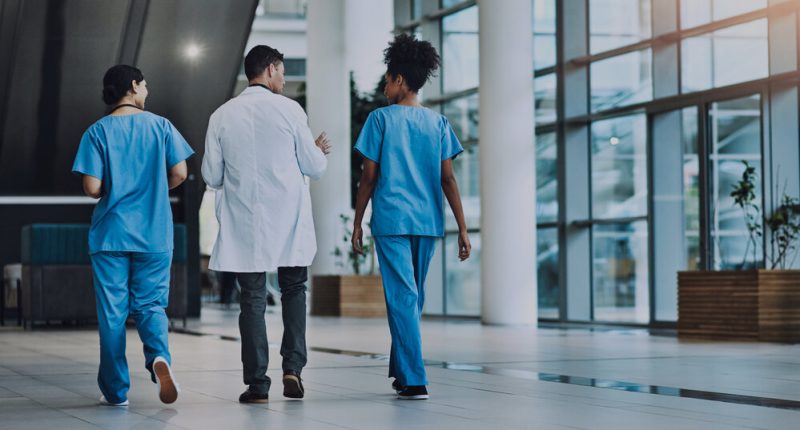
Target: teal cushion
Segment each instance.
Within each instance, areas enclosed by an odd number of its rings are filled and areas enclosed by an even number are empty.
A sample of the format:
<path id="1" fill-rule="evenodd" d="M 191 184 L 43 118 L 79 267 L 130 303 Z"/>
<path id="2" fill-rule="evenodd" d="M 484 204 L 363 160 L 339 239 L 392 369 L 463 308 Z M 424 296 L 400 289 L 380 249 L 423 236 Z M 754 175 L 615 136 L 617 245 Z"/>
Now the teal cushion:
<path id="1" fill-rule="evenodd" d="M 30 265 L 65 264 L 90 264 L 88 245 L 88 238 L 89 224 L 33 224 L 24 226 L 22 230 L 22 263 Z M 175 242 L 173 256 L 173 262 L 178 263 L 185 263 L 187 259 L 187 234 L 185 224 L 174 224 L 174 238 Z"/>

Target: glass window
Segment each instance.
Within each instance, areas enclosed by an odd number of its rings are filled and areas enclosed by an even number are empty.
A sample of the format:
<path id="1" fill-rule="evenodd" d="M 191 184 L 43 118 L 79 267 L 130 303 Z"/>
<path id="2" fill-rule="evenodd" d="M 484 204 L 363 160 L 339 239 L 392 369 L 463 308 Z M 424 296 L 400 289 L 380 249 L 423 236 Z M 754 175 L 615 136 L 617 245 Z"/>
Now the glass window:
<path id="1" fill-rule="evenodd" d="M 591 106 L 593 112 L 652 100 L 651 49 L 644 49 L 592 63 L 590 67 L 591 91 Z"/>
<path id="2" fill-rule="evenodd" d="M 767 7 L 769 0 L 680 0 L 681 22 L 681 28 L 689 28 L 753 11 L 759 9 Z"/>
<path id="3" fill-rule="evenodd" d="M 592 136 L 591 153 L 592 213 L 594 218 L 601 219 L 641 216 L 647 215 L 648 178 L 647 167 L 647 134 L 646 115 L 640 114 L 593 122 L 591 129 Z"/>
<path id="4" fill-rule="evenodd" d="M 589 0 L 590 40 L 590 50 L 592 54 L 609 50 L 651 38 L 651 17 L 650 0 Z"/>
<path id="5" fill-rule="evenodd" d="M 537 275 L 538 309 L 540 318 L 558 319 L 559 315 L 560 292 L 559 285 L 559 253 L 558 228 L 537 229 Z"/>
<path id="6" fill-rule="evenodd" d="M 464 145 L 465 150 L 453 162 L 453 169 L 458 185 L 465 217 L 465 221 L 468 228 L 476 228 L 480 227 L 480 217 L 479 168 L 479 156 L 480 146 L 475 143 Z M 445 229 L 448 231 L 457 231 L 458 227 L 451 210 L 445 199 Z"/>
<path id="7" fill-rule="evenodd" d="M 449 234 L 445 236 L 446 302 L 446 311 L 447 315 L 471 316 L 479 316 L 481 304 L 480 277 L 481 243 L 480 234 L 470 234 L 470 240 L 472 247 L 470 258 L 462 262 L 458 258 L 458 234 Z"/>
<path id="8" fill-rule="evenodd" d="M 761 123 L 760 96 L 755 95 L 750 97 L 712 103 L 709 112 L 710 136 L 709 173 L 711 193 L 709 202 L 712 208 L 711 223 L 711 238 L 713 250 L 712 261 L 714 269 L 732 269 L 746 267 L 761 267 L 763 260 L 763 245 L 759 239 L 754 245 L 750 240 L 743 210 L 735 205 L 731 193 L 745 170 L 744 161 L 755 167 L 756 178 L 755 203 L 760 213 L 762 208 Z"/>
<path id="9" fill-rule="evenodd" d="M 697 124 L 698 110 L 695 106 L 681 110 L 681 120 L 683 155 L 683 201 L 684 223 L 684 235 L 686 270 L 701 270 L 700 229 L 700 192 L 699 171 L 700 167 L 699 158 L 698 128 Z"/>
<path id="10" fill-rule="evenodd" d="M 443 8 L 447 8 L 451 6 L 453 6 L 460 3 L 462 3 L 466 0 L 441 0 L 441 7 Z"/>
<path id="11" fill-rule="evenodd" d="M 271 17 L 286 18 L 304 18 L 306 13 L 306 8 L 307 0 L 260 0 L 256 10 L 256 17 L 259 18 Z"/>
<path id="12" fill-rule="evenodd" d="M 422 16 L 422 0 L 412 0 L 411 3 L 411 16 L 412 20 L 419 18 Z"/>
<path id="13" fill-rule="evenodd" d="M 598 321 L 632 322 L 645 323 L 649 322 L 648 227 L 646 221 L 639 222 L 594 226 L 592 232 L 593 262 L 593 289 L 594 319 Z"/>
<path id="14" fill-rule="evenodd" d="M 557 118 L 556 94 L 557 90 L 556 83 L 557 79 L 555 74 L 549 74 L 534 79 L 535 103 L 535 121 L 537 125 L 542 124 L 555 122 Z"/>
<path id="15" fill-rule="evenodd" d="M 766 18 L 743 24 L 724 28 L 711 33 L 689 38 L 683 40 L 681 49 L 682 79 L 682 92 L 688 92 L 702 90 L 767 77 L 769 73 L 768 44 L 768 24 Z M 747 57 L 743 62 L 743 55 Z"/>
<path id="16" fill-rule="evenodd" d="M 558 190 L 557 169 L 557 149 L 556 132 L 537 135 L 536 140 L 536 203 L 537 207 L 536 220 L 537 223 L 555 222 L 558 216 L 558 198 L 557 194 Z"/>
<path id="17" fill-rule="evenodd" d="M 442 23 L 442 69 L 443 89 L 445 93 L 459 91 L 466 89 L 477 87 L 479 82 L 478 39 L 478 6 L 474 6 L 443 18 Z"/>
<path id="18" fill-rule="evenodd" d="M 475 93 L 468 96 L 450 100 L 443 104 L 443 113 L 447 118 L 461 143 L 478 140 L 479 110 L 479 95 Z"/>
<path id="19" fill-rule="evenodd" d="M 533 0 L 533 28 L 534 34 L 533 38 L 534 52 L 534 68 L 539 69 L 554 66 L 556 62 L 556 0 Z"/>

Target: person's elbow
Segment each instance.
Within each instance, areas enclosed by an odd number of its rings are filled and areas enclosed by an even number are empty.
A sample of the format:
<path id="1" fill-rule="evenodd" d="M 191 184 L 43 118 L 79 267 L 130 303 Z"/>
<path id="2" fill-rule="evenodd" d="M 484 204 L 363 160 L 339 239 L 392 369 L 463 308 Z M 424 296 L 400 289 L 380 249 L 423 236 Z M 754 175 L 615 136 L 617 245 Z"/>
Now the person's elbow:
<path id="1" fill-rule="evenodd" d="M 452 187 L 456 185 L 456 180 L 455 175 L 451 174 L 442 174 L 441 179 L 441 185 L 443 189 L 447 189 Z"/>
<path id="2" fill-rule="evenodd" d="M 213 189 L 220 189 L 223 184 L 223 169 L 221 166 L 218 168 L 213 167 L 211 163 L 204 159 L 204 161 L 201 167 L 201 174 L 203 179 L 207 186 Z"/>
<path id="3" fill-rule="evenodd" d="M 321 179 L 325 172 L 327 167 L 327 159 L 323 158 L 318 162 L 310 165 L 305 168 L 302 173 L 307 176 L 313 180 L 317 180 Z"/>
<path id="4" fill-rule="evenodd" d="M 82 185 L 84 193 L 88 196 L 95 199 L 99 199 L 102 195 L 102 181 L 96 178 L 89 176 L 84 176 Z"/>
<path id="5" fill-rule="evenodd" d="M 377 182 L 378 176 L 373 172 L 365 170 L 362 174 L 360 181 L 361 185 L 369 187 L 374 187 Z"/>
<path id="6" fill-rule="evenodd" d="M 201 172 L 203 179 L 207 186 L 213 189 L 220 189 L 223 184 L 223 174 L 215 175 L 210 173 L 205 170 Z"/>
<path id="7" fill-rule="evenodd" d="M 172 183 L 182 184 L 187 178 L 188 176 L 188 172 L 184 171 L 181 171 L 177 172 L 171 172 L 170 175 L 170 179 Z"/>
<path id="8" fill-rule="evenodd" d="M 187 179 L 188 175 L 188 169 L 187 165 L 185 161 L 181 161 L 169 169 L 168 179 L 169 183 L 169 188 L 171 189 L 176 187 L 183 183 Z"/>
<path id="9" fill-rule="evenodd" d="M 102 195 L 102 190 L 100 189 L 92 189 L 84 188 L 84 191 L 87 196 L 95 199 L 99 199 Z"/>

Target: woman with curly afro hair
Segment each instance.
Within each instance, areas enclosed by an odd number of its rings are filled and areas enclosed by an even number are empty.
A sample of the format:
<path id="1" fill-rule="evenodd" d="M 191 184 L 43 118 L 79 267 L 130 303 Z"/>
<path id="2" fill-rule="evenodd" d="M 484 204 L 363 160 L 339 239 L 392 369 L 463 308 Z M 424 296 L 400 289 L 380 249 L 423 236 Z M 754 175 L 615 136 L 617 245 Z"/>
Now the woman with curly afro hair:
<path id="1" fill-rule="evenodd" d="M 419 40 L 409 35 L 401 34 L 396 37 L 384 52 L 384 61 L 387 66 L 384 92 L 390 105 L 371 112 L 354 147 L 363 157 L 363 170 L 357 195 L 352 241 L 353 251 L 362 254 L 362 219 L 369 200 L 373 201 L 371 227 L 375 240 L 387 306 L 388 320 L 392 339 L 389 376 L 395 378 L 392 384 L 400 399 L 428 399 L 427 380 L 422 355 L 419 323 L 424 301 L 424 283 L 437 238 L 444 236 L 443 195 L 447 198 L 459 228 L 459 257 L 462 262 L 469 257 L 471 248 L 458 189 L 451 162 L 463 149 L 447 119 L 442 115 L 421 105 L 417 94 L 439 66 L 439 55 L 429 42 Z"/>

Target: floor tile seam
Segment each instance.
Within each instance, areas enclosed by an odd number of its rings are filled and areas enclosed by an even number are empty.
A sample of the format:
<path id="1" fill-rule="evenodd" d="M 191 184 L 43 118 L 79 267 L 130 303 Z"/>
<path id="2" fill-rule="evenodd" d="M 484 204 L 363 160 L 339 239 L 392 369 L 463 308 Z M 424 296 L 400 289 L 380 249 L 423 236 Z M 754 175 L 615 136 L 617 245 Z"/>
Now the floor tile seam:
<path id="1" fill-rule="evenodd" d="M 321 391 L 327 394 L 340 395 L 354 400 L 365 401 L 360 396 L 367 394 L 377 394 L 370 391 L 365 391 L 324 383 L 315 382 L 314 385 L 320 385 L 333 388 L 346 389 L 359 394 L 353 394 Z M 412 410 L 419 411 L 419 408 L 415 407 L 411 404 L 395 403 L 403 401 L 392 396 L 391 400 L 381 397 L 377 397 L 367 400 L 371 403 L 375 403 L 383 405 L 394 406 Z M 437 405 L 446 408 L 455 408 L 467 410 L 468 408 L 454 406 L 446 403 L 437 402 L 434 396 L 425 403 Z M 431 413 L 435 413 L 440 415 L 473 421 L 484 421 L 482 420 L 466 418 L 460 415 L 456 415 L 439 411 L 425 411 Z M 382 395 L 385 397 L 391 397 L 388 395 Z"/>
<path id="2" fill-rule="evenodd" d="M 645 407 L 661 408 L 660 406 L 649 404 L 651 403 L 639 403 L 615 399 L 609 399 L 562 393 L 551 393 L 557 397 L 575 398 L 573 399 L 564 399 L 552 397 L 545 395 L 532 395 L 528 393 L 513 393 L 510 395 L 532 398 L 547 401 L 561 402 L 569 405 L 574 404 L 576 400 L 585 405 L 598 408 L 609 409 L 614 411 L 623 410 L 632 413 L 644 415 L 655 415 L 681 419 L 689 421 L 698 421 L 715 423 L 713 417 L 719 417 L 731 420 L 742 420 L 740 416 L 716 414 L 710 414 L 706 412 L 698 412 L 690 409 L 670 408 L 677 411 L 681 411 L 696 414 L 712 415 L 704 418 L 695 418 L 684 416 L 678 416 L 661 413 L 653 413 L 636 409 L 634 408 Z M 597 403 L 598 401 L 618 403 L 620 405 L 610 405 L 602 403 Z M 753 429 L 758 427 L 743 427 L 736 425 L 732 426 L 745 429 Z M 449 385 L 440 383 L 440 385 Z"/>
<path id="3" fill-rule="evenodd" d="M 274 413 L 279 413 L 288 417 L 294 417 L 292 413 L 277 409 L 271 409 L 269 403 L 265 405 L 257 405 L 243 404 L 235 400 L 229 398 L 194 390 L 186 390 L 197 394 L 223 401 L 240 405 L 244 407 L 255 407 L 255 408 Z M 306 418 L 311 421 L 331 425 L 335 427 L 351 430 L 359 430 L 356 428 L 348 427 L 340 424 L 327 422 L 314 418 Z M 316 391 L 307 387 L 306 391 Z M 328 393 L 331 394 L 338 394 L 336 393 Z"/>
<path id="4" fill-rule="evenodd" d="M 640 396 L 633 396 L 630 400 L 616 399 L 609 399 L 605 397 L 575 393 L 544 391 L 514 393 L 512 395 L 532 398 L 547 401 L 563 402 L 567 404 L 574 404 L 576 401 L 590 406 L 615 410 L 621 409 L 631 412 L 644 412 L 638 408 L 654 408 L 674 410 L 689 414 L 701 414 L 735 420 L 746 419 L 750 414 L 742 415 L 722 414 L 713 412 L 701 411 L 683 407 L 661 405 L 650 402 L 636 401 Z M 667 396 L 669 398 L 681 403 L 689 401 L 696 401 L 701 399 Z M 588 387 L 572 385 L 565 385 L 569 389 L 580 390 Z M 650 393 L 635 393 L 616 389 L 621 395 L 630 394 L 648 394 Z M 437 382 L 437 384 L 455 386 L 461 388 L 470 388 L 444 382 Z M 767 408 L 771 411 L 779 410 L 791 413 L 796 412 L 787 409 Z M 746 404 L 726 403 L 732 406 L 756 406 Z M 656 394 L 650 394 L 657 398 L 664 397 Z M 618 405 L 611 405 L 602 402 L 612 402 Z M 586 391 L 590 393 L 597 393 L 594 391 Z"/>
<path id="5" fill-rule="evenodd" d="M 87 363 L 80 361 L 75 360 L 72 356 L 63 356 L 56 354 L 51 353 L 29 347 L 20 347 L 17 349 L 24 351 L 30 352 L 30 353 L 38 356 L 42 356 L 54 358 L 69 362 L 75 364 L 86 365 Z"/>
<path id="6" fill-rule="evenodd" d="M 493 418 L 483 417 L 468 418 L 460 415 L 443 411 L 433 410 L 425 410 L 426 413 L 431 413 L 443 416 L 461 419 L 472 422 L 478 422 L 485 423 L 489 429 L 494 423 Z M 411 404 L 406 405 L 393 403 L 401 400 L 394 399 L 390 400 L 381 398 L 377 398 L 369 401 L 390 406 L 397 406 L 418 411 L 421 409 L 412 406 Z M 467 410 L 475 410 L 464 407 L 436 401 L 434 396 L 426 403 L 435 405 L 441 408 Z M 362 401 L 363 399 L 354 394 L 334 393 L 329 393 L 330 394 L 340 395 Z M 346 389 L 362 394 L 375 394 L 368 391 L 361 391 L 350 388 Z M 315 383 L 315 385 L 322 385 L 335 388 L 346 388 L 344 387 L 322 383 Z M 509 428 L 519 428 L 515 426 L 503 425 Z M 543 421 L 549 424 L 558 424 L 547 421 Z M 513 395 L 513 394 L 498 392 L 496 393 Z"/>
<path id="7" fill-rule="evenodd" d="M 22 397 L 32 402 L 44 407 L 45 409 L 58 412 L 69 417 L 76 419 L 97 428 L 105 428 L 80 417 L 68 412 L 68 408 L 61 408 L 53 407 L 43 402 L 23 395 Z M 70 391 L 71 392 L 85 398 L 90 399 L 78 393 Z M 101 407 L 99 404 L 96 406 Z"/>
<path id="8" fill-rule="evenodd" d="M 646 384 L 632 383 L 625 381 L 606 380 L 605 378 L 596 378 L 571 375 L 562 375 L 549 372 L 542 372 L 514 369 L 499 369 L 500 373 L 530 373 L 539 375 L 539 379 L 531 377 L 515 377 L 526 379 L 538 380 L 542 382 L 554 382 L 572 385 L 581 385 L 576 383 L 553 380 L 540 380 L 542 374 L 559 376 L 559 377 L 588 379 L 614 383 L 617 387 L 607 386 L 602 387 L 583 385 L 589 388 L 595 388 L 612 389 L 625 392 L 618 386 L 634 386 L 667 391 L 688 392 L 694 392 L 697 396 L 710 394 L 718 397 L 718 399 L 711 399 L 700 397 L 687 397 L 699 400 L 715 401 L 725 403 L 744 404 L 754 406 L 780 408 L 775 406 L 754 403 L 755 400 L 781 401 L 792 404 L 800 402 L 786 399 L 770 398 L 734 394 L 730 393 L 719 393 L 702 390 L 687 389 Z M 379 354 L 320 347 L 310 347 L 309 349 L 319 352 L 362 357 L 384 357 L 386 354 Z M 462 365 L 458 363 L 436 360 L 425 360 L 425 366 L 442 367 L 448 370 L 479 372 L 486 374 L 495 374 L 491 372 L 486 372 L 486 368 L 474 370 L 470 369 L 453 369 L 452 365 Z M 668 394 L 632 391 L 639 394 L 648 394 L 678 397 L 685 397 Z M 744 403 L 744 397 L 752 397 L 753 403 Z M 739 402 L 721 399 L 725 398 L 739 398 Z M 200 331 L 190 335 L 203 335 Z M 513 375 L 505 375 L 513 377 Z"/>
<path id="9" fill-rule="evenodd" d="M 665 405 L 648 404 L 640 404 L 636 405 L 632 404 L 624 409 L 628 410 L 632 410 L 628 408 L 648 408 L 661 409 L 675 413 L 700 414 L 708 415 L 712 417 L 716 417 L 719 419 L 728 419 L 742 421 L 740 420 L 750 419 L 751 415 L 748 413 L 744 413 L 739 415 L 725 414 L 711 411 L 707 409 L 705 410 L 696 410 L 673 406 L 664 404 Z M 783 412 L 794 413 L 793 411 L 785 411 Z M 768 411 L 771 412 L 775 412 L 775 409 Z"/>
<path id="10" fill-rule="evenodd" d="M 560 392 L 555 392 L 544 390 L 537 390 L 533 392 L 512 392 L 511 395 L 535 398 L 546 400 L 562 401 L 561 400 L 541 393 L 550 393 L 551 396 L 576 398 L 584 402 L 588 399 L 592 399 L 600 401 L 611 401 L 623 404 L 628 404 L 632 406 L 653 406 L 651 402 L 644 403 L 615 399 L 609 400 L 603 397 L 588 396 L 586 395 Z M 726 402 L 714 400 L 709 400 L 690 397 L 668 396 L 652 393 L 633 392 L 615 389 L 618 393 L 641 394 L 649 394 L 655 398 L 662 398 L 664 397 L 682 401 L 694 401 L 699 400 L 714 401 L 731 405 L 758 407 L 763 407 L 773 410 L 775 409 L 790 412 L 795 412 L 795 410 L 782 408 L 771 408 L 766 406 L 743 403 Z M 461 384 L 455 384 L 437 380 L 436 384 L 466 389 L 472 389 L 479 390 L 479 388 L 472 387 Z M 600 388 L 571 384 L 562 384 L 573 389 L 580 390 L 584 388 Z M 549 381 L 533 380 L 532 382 L 546 386 Z M 475 382 L 459 380 L 468 384 L 480 384 L 480 382 Z M 693 412 L 693 409 L 677 408 L 679 410 Z M 733 415 L 720 415 L 723 416 L 733 417 Z M 495 393 L 500 391 L 491 390 Z M 596 391 L 586 391 L 591 393 Z M 491 375 L 494 376 L 503 376 L 501 375 Z M 498 386 L 504 386 L 502 383 Z"/>
<path id="11" fill-rule="evenodd" d="M 466 364 L 513 364 L 536 363 L 590 362 L 599 361 L 619 361 L 642 360 L 656 360 L 679 359 L 715 359 L 726 358 L 722 356 L 704 355 L 700 356 L 659 356 L 637 357 L 621 357 L 599 358 L 571 359 L 556 359 L 534 360 L 522 360 L 500 361 L 459 361 L 459 363 Z"/>
<path id="12" fill-rule="evenodd" d="M 657 415 L 689 421 L 714 422 L 710 418 L 706 419 L 695 419 L 688 417 L 677 417 L 664 414 L 657 414 L 633 409 L 623 408 L 601 404 L 591 403 L 590 406 L 601 408 L 614 410 L 623 409 L 629 412 L 642 415 Z M 484 422 L 489 425 L 493 423 L 492 418 L 465 418 L 459 415 L 453 415 L 445 412 L 437 411 L 426 411 L 430 413 L 436 413 L 440 415 L 455 417 L 472 421 Z M 520 395 L 526 397 L 530 397 L 548 401 L 556 401 L 563 402 L 567 404 L 574 404 L 574 402 L 543 396 Z M 518 394 L 471 388 L 481 391 L 488 391 L 497 394 L 504 394 L 514 396 L 521 396 Z M 616 403 L 628 404 L 632 406 L 643 406 L 639 403 L 610 400 Z M 459 408 L 450 404 L 431 402 L 446 408 Z M 383 404 L 390 405 L 389 401 L 379 399 L 374 402 Z M 550 422 L 549 420 L 542 420 L 539 422 L 563 426 L 563 424 Z M 587 399 L 593 399 L 582 396 L 568 396 L 571 397 L 579 397 L 584 404 Z M 324 385 L 332 387 L 343 388 L 334 385 L 317 383 L 316 385 Z M 337 394 L 352 398 L 356 396 L 350 395 L 338 393 L 330 393 Z M 721 416 L 731 419 L 739 418 L 729 415 L 723 415 Z M 441 385 L 453 385 L 444 383 L 438 383 Z M 742 428 L 750 429 L 753 427 L 739 427 Z M 470 387 L 458 387 L 461 388 L 466 388 L 470 389 Z M 583 427 L 572 427 L 581 429 Z M 594 399 L 598 401 L 604 399 Z M 562 394 L 560 396 L 567 397 Z"/>

